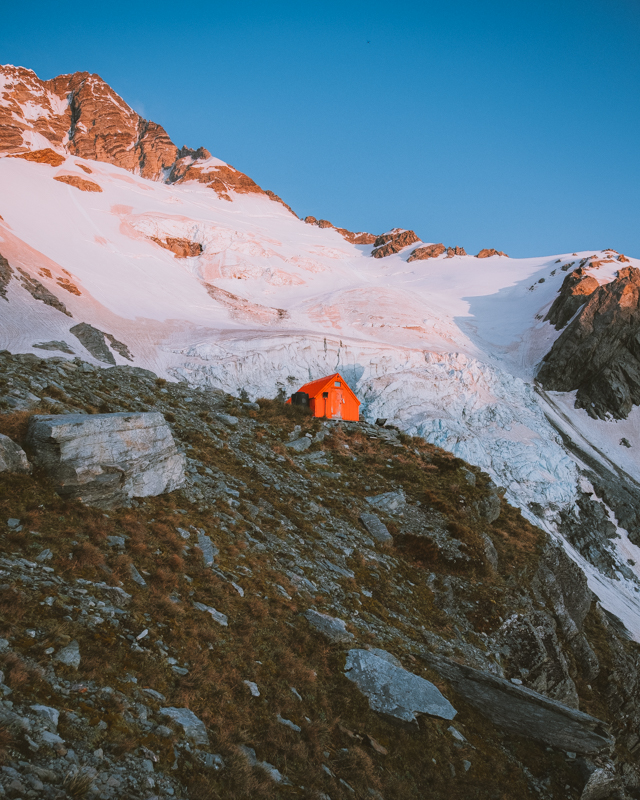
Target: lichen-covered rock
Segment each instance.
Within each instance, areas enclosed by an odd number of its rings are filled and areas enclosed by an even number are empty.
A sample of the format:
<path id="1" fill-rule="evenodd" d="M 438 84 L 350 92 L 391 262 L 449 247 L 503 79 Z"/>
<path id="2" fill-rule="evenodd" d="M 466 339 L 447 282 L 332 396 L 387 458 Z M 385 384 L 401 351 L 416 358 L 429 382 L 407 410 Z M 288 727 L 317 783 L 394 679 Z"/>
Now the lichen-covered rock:
<path id="1" fill-rule="evenodd" d="M 358 687 L 369 699 L 370 706 L 373 710 L 406 723 L 416 723 L 416 714 L 423 713 L 449 720 L 454 718 L 457 712 L 451 704 L 432 683 L 421 677 L 409 672 L 399 665 L 395 659 L 382 651 L 375 651 L 355 649 L 348 652 L 345 668 L 346 677 L 355 683 Z"/>
<path id="2" fill-rule="evenodd" d="M 175 490 L 184 482 L 185 456 L 178 451 L 169 428 L 162 414 L 156 413 L 124 413 L 92 415 L 33 416 L 29 424 L 27 441 L 34 454 L 34 463 L 45 469 L 53 481 L 60 495 L 79 498 L 88 505 L 110 508 L 126 505 L 131 497 L 152 496 Z"/>
<path id="3" fill-rule="evenodd" d="M 0 434 L 0 472 L 5 471 L 19 473 L 27 473 L 31 471 L 31 466 L 23 449 L 16 443 L 7 436 Z"/>

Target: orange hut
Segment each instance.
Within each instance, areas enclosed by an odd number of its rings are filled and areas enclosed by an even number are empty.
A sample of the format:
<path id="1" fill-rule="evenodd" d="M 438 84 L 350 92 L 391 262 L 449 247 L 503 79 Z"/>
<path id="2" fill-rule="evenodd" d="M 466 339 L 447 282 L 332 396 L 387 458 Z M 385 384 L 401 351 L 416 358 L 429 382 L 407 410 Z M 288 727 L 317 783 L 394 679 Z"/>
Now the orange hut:
<path id="1" fill-rule="evenodd" d="M 315 417 L 325 417 L 329 419 L 340 419 L 348 421 L 358 421 L 360 402 L 339 372 L 334 374 L 311 382 L 304 385 L 285 402 L 310 407 Z"/>

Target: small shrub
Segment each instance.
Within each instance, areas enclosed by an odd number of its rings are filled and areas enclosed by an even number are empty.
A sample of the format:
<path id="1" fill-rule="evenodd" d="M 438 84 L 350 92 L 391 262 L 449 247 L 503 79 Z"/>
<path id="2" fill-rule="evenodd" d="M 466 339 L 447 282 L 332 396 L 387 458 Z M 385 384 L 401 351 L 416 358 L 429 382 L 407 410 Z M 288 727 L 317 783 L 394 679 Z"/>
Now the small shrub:
<path id="1" fill-rule="evenodd" d="M 71 798 L 81 798 L 86 796 L 92 787 L 93 781 L 91 774 L 83 770 L 80 771 L 72 770 L 66 774 L 63 782 L 62 787 Z"/>

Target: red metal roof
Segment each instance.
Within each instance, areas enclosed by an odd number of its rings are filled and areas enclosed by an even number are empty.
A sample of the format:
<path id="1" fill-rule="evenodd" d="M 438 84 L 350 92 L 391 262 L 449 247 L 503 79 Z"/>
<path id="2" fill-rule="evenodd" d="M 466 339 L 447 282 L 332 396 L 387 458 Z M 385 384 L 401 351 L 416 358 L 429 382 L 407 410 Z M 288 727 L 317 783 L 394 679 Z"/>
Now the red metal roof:
<path id="1" fill-rule="evenodd" d="M 323 391 L 327 385 L 331 384 L 336 380 L 340 380 L 344 387 L 346 387 L 359 404 L 360 402 L 340 373 L 334 373 L 334 374 L 315 380 L 304 385 L 297 391 L 307 393 L 310 398 L 318 396 Z"/>

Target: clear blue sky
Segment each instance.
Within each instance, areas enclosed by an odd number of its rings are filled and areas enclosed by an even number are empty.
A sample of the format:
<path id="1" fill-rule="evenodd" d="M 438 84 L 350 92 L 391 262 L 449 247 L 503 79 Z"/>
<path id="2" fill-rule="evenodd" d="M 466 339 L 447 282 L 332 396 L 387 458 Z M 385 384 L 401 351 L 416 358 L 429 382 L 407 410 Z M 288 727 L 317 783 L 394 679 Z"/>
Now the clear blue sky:
<path id="1" fill-rule="evenodd" d="M 299 215 L 313 214 L 354 230 L 381 232 L 395 226 L 412 228 L 425 240 L 465 246 L 470 253 L 491 246 L 518 257 L 608 247 L 640 257 L 640 2 L 636 0 L 452 0 L 412 2 L 172 2 L 70 2 L 3 5 L 0 29 L 0 61 L 30 67 L 42 78 L 82 70 L 98 73 L 140 113 L 164 126 L 176 144 L 207 148 L 285 199 Z"/>

